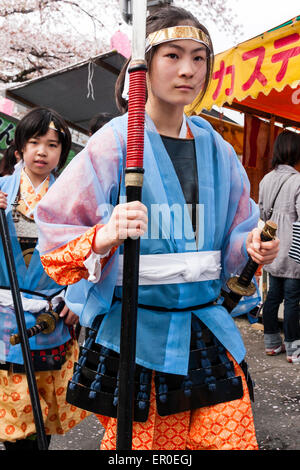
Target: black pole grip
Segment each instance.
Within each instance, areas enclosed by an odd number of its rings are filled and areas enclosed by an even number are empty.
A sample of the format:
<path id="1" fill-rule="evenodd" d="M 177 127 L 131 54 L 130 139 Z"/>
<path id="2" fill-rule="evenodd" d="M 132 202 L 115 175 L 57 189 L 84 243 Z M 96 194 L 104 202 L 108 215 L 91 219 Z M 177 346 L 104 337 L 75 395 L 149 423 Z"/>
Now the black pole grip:
<path id="1" fill-rule="evenodd" d="M 140 238 L 134 240 L 129 238 L 124 241 L 123 281 L 122 300 L 121 333 L 120 336 L 120 356 L 118 386 L 117 435 L 116 450 L 132 450 L 132 427 L 134 411 L 134 384 L 135 366 L 136 344 L 136 336 L 138 293 L 139 269 Z M 127 202 L 136 201 L 141 201 L 142 190 L 142 186 L 126 186 Z"/>

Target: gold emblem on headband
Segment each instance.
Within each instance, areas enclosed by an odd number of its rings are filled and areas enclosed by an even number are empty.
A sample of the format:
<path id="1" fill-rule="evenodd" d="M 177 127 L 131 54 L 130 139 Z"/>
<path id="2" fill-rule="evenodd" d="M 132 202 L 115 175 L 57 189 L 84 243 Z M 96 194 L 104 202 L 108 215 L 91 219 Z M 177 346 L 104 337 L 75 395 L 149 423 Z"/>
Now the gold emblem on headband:
<path id="1" fill-rule="evenodd" d="M 195 27 L 191 26 L 180 25 L 168 28 L 167 28 L 151 33 L 146 39 L 146 52 L 148 52 L 152 47 L 162 43 L 171 41 L 176 40 L 189 39 L 194 40 L 203 44 L 210 49 L 210 41 L 208 36 L 201 30 Z"/>
<path id="2" fill-rule="evenodd" d="M 64 134 L 64 131 L 60 129 L 57 129 L 53 121 L 51 121 L 49 125 L 49 129 L 52 129 L 56 131 L 56 132 L 60 132 L 60 133 Z"/>

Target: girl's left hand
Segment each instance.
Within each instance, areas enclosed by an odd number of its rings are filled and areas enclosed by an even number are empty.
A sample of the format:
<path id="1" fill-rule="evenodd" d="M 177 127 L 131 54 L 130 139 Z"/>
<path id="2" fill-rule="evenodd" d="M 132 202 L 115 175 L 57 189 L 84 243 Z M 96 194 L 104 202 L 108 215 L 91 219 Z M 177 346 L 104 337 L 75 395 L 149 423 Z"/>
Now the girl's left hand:
<path id="1" fill-rule="evenodd" d="M 64 318 L 64 321 L 66 325 L 70 326 L 75 325 L 78 323 L 79 319 L 79 317 L 66 306 L 68 305 L 65 305 L 63 309 L 60 314 L 59 313 L 60 318 Z"/>
<path id="2" fill-rule="evenodd" d="M 264 265 L 272 263 L 276 257 L 279 251 L 279 239 L 277 238 L 271 241 L 265 242 L 261 242 L 260 236 L 261 230 L 255 227 L 248 235 L 246 242 L 246 248 L 248 253 L 251 257 L 253 261 L 260 265 Z"/>

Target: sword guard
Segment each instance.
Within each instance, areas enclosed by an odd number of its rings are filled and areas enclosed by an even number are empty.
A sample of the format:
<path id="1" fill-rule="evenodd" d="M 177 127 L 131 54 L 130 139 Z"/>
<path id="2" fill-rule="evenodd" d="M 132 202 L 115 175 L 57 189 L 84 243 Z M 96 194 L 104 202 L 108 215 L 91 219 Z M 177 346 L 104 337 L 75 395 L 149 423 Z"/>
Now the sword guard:
<path id="1" fill-rule="evenodd" d="M 46 322 L 48 326 L 45 330 L 44 328 L 42 332 L 44 334 L 49 334 L 53 332 L 55 330 L 56 324 L 59 318 L 59 315 L 53 310 L 48 310 L 50 311 L 40 314 L 37 318 L 37 324 L 41 324 L 42 322 Z"/>
<path id="2" fill-rule="evenodd" d="M 233 292 L 236 294 L 243 296 L 249 296 L 253 295 L 256 291 L 256 287 L 252 281 L 248 286 L 244 286 L 239 283 L 239 277 L 235 276 L 235 277 L 230 278 L 227 283 L 228 288 Z"/>

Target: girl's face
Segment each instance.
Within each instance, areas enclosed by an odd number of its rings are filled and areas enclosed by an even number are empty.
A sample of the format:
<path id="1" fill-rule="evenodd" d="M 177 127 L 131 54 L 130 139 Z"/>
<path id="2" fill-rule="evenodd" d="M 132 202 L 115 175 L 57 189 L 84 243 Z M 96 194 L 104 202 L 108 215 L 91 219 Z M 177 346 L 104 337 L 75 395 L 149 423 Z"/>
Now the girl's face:
<path id="1" fill-rule="evenodd" d="M 153 99 L 157 103 L 161 102 L 176 106 L 184 106 L 191 103 L 200 92 L 205 82 L 207 71 L 207 50 L 205 46 L 192 40 L 174 40 L 176 41 L 167 42 L 159 46 L 153 56 L 148 76 L 148 98 L 153 104 Z"/>
<path id="2" fill-rule="evenodd" d="M 31 137 L 26 143 L 23 149 L 23 158 L 28 176 L 43 180 L 57 167 L 60 159 L 62 149 L 62 145 L 60 142 L 56 131 L 50 128 L 45 135 L 41 136 Z"/>

